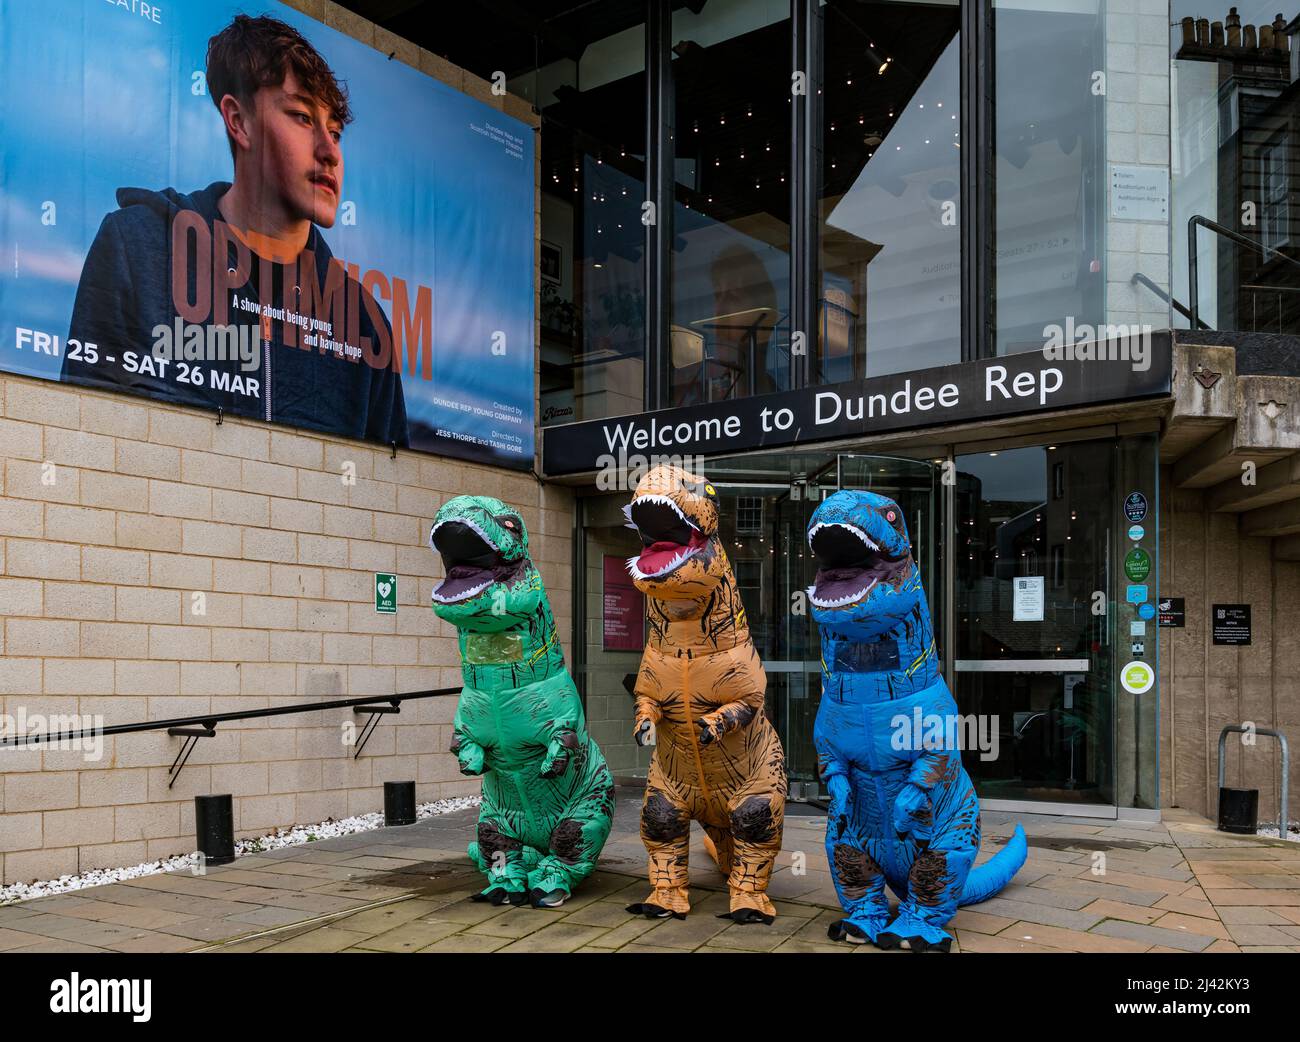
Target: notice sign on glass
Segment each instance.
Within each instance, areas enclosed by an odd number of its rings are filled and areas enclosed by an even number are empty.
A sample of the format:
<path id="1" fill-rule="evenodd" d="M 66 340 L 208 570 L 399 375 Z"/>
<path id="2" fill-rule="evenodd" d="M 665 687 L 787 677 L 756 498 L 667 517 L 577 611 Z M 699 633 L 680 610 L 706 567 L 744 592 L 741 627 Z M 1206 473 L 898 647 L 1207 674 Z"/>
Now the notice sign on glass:
<path id="1" fill-rule="evenodd" d="M 635 587 L 627 570 L 625 558 L 607 555 L 603 559 L 603 649 L 607 651 L 642 651 L 644 647 L 644 595 Z"/>
<path id="2" fill-rule="evenodd" d="M 1036 577 L 1017 577 L 1013 579 L 1013 622 L 1029 621 L 1044 621 L 1044 576 Z"/>

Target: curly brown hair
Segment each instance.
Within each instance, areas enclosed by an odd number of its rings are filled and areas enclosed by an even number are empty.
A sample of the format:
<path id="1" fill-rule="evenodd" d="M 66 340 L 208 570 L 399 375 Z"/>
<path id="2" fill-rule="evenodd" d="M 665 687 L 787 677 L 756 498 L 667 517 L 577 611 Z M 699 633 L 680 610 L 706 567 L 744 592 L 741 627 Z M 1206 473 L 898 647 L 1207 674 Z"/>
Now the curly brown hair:
<path id="1" fill-rule="evenodd" d="M 345 125 L 352 121 L 348 92 L 316 49 L 296 29 L 284 22 L 268 16 L 252 17 L 240 13 L 222 31 L 210 38 L 206 56 L 208 90 L 218 109 L 224 96 L 231 95 L 243 104 L 252 105 L 255 92 L 260 88 L 281 85 L 290 69 L 306 94 L 327 107 L 335 119 Z M 232 157 L 235 153 L 235 141 L 229 138 Z"/>

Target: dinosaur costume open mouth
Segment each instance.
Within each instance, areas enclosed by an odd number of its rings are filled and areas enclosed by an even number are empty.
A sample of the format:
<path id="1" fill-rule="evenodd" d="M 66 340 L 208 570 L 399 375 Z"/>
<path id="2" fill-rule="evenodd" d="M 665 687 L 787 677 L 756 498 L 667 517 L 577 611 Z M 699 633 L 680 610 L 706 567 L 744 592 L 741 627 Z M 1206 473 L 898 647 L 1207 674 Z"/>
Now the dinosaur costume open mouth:
<path id="1" fill-rule="evenodd" d="M 668 575 L 705 547 L 708 539 L 682 512 L 673 500 L 664 495 L 646 495 L 637 499 L 631 504 L 628 516 L 641 538 L 643 549 L 640 555 L 628 559 L 629 571 L 635 579 L 658 579 Z"/>
<path id="2" fill-rule="evenodd" d="M 485 532 L 469 518 L 455 520 L 445 520 L 436 524 L 430 532 L 430 543 L 442 557 L 446 571 L 445 579 L 432 591 L 432 600 L 441 604 L 459 603 L 476 597 L 498 582 L 509 581 L 526 566 L 526 556 L 508 561 Z"/>
<path id="3" fill-rule="evenodd" d="M 892 558 L 886 556 L 879 545 L 862 529 L 847 523 L 834 522 L 815 524 L 809 532 L 809 545 L 820 564 L 814 583 L 807 591 L 811 602 L 817 608 L 838 608 L 853 605 L 864 599 L 879 582 L 892 580 L 906 565 L 907 556 Z"/>

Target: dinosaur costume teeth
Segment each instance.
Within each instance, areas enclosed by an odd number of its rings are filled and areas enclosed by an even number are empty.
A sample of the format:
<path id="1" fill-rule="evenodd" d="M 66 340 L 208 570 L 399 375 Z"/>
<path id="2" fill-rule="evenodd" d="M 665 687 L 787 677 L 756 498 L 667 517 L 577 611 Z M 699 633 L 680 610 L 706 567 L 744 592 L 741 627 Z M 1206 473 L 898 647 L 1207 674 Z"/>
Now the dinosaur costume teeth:
<path id="1" fill-rule="evenodd" d="M 937 742 L 928 726 L 924 742 L 897 725 L 917 719 L 955 721 L 958 709 L 941 675 L 930 615 L 900 507 L 889 498 L 863 491 L 839 491 L 821 503 L 811 518 L 807 541 L 820 566 L 808 598 L 821 635 L 822 694 L 814 729 L 820 774 L 831 792 L 825 851 L 845 916 L 828 928 L 831 939 L 916 951 L 947 951 L 952 941 L 945 928 L 960 905 L 976 903 L 999 893 L 1025 861 L 1028 847 L 1020 825 L 1001 852 L 972 870 L 980 839 L 979 802 L 952 737 L 959 729 L 944 727 Z M 896 917 L 890 918 L 886 884 L 901 898 Z"/>
<path id="2" fill-rule="evenodd" d="M 478 899 L 546 908 L 562 905 L 577 884 L 592 872 L 611 828 L 615 789 L 603 755 L 588 735 L 579 695 L 565 666 L 554 621 L 541 579 L 528 554 L 528 535 L 520 515 L 496 498 L 460 495 L 442 506 L 429 533 L 430 547 L 442 557 L 447 574 L 432 593 L 434 612 L 458 629 L 464 684 L 454 721 L 452 750 L 463 774 L 482 777 L 482 801 L 476 837 L 467 852 L 488 880 Z"/>
<path id="3" fill-rule="evenodd" d="M 642 540 L 642 552 L 627 563 L 635 584 L 647 597 L 649 633 L 634 691 L 636 701 L 634 738 L 640 745 L 654 744 L 641 815 L 641 835 L 648 852 L 651 894 L 628 910 L 651 918 L 684 917 L 689 910 L 687 866 L 691 821 L 701 822 L 708 851 L 728 877 L 729 917 L 738 922 L 772 922 L 776 912 L 766 892 L 782 836 L 786 779 L 781 741 L 765 715 L 766 678 L 749 634 L 744 608 L 718 532 L 716 493 L 707 481 L 674 466 L 652 468 L 638 485 L 625 515 Z"/>

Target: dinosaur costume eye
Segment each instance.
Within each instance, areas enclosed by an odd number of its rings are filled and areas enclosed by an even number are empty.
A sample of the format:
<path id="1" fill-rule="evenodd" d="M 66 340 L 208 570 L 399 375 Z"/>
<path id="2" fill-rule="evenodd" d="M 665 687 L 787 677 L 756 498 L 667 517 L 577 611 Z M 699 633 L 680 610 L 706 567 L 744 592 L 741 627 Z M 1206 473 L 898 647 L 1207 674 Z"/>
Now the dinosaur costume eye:
<path id="1" fill-rule="evenodd" d="M 512 515 L 505 515 L 496 519 L 501 526 L 512 534 L 518 536 L 522 529 L 522 523 L 520 519 Z"/>

